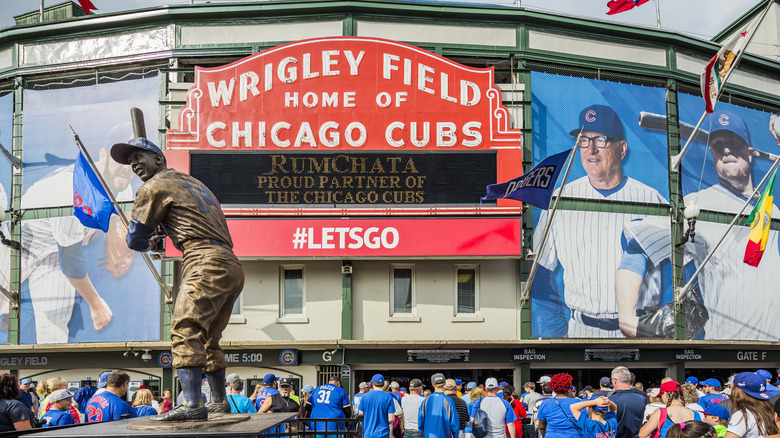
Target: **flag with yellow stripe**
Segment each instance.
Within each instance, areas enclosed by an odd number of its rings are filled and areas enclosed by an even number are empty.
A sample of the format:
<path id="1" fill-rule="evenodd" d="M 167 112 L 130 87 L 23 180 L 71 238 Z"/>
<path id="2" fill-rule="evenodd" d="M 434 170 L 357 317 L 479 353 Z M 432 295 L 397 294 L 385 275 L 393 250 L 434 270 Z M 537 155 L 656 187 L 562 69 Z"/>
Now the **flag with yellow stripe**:
<path id="1" fill-rule="evenodd" d="M 773 202 L 774 184 L 777 171 L 775 171 L 756 205 L 746 221 L 746 225 L 750 225 L 752 229 L 750 233 L 743 261 L 747 264 L 756 268 L 760 262 L 767 244 L 773 208 Z"/>

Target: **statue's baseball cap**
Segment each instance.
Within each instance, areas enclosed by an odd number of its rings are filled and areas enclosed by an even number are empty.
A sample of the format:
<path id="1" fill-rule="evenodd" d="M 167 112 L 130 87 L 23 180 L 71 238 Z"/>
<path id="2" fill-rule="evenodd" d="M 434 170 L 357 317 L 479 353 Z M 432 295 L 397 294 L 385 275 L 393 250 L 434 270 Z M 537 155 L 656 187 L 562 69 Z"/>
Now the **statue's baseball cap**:
<path id="1" fill-rule="evenodd" d="M 111 157 L 117 162 L 121 164 L 129 164 L 129 157 L 135 150 L 146 150 L 162 156 L 163 153 L 158 146 L 146 138 L 140 137 L 136 137 L 125 143 L 120 143 L 114 144 L 111 148 Z"/>
<path id="2" fill-rule="evenodd" d="M 579 122 L 576 128 L 570 131 L 570 135 L 577 136 L 582 130 L 595 132 L 620 139 L 625 139 L 625 134 L 623 125 L 621 119 L 611 107 L 603 105 L 591 105 L 581 111 L 579 117 Z"/>

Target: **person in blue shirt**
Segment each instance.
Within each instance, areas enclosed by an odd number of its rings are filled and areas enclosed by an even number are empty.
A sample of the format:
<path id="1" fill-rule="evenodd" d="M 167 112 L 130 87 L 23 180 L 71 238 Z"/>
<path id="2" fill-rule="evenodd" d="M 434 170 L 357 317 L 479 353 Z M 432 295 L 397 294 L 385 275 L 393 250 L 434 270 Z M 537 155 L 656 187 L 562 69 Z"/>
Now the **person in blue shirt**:
<path id="1" fill-rule="evenodd" d="M 569 397 L 573 380 L 572 376 L 566 373 L 561 373 L 553 376 L 547 387 L 555 393 L 554 397 L 543 401 L 539 406 L 536 418 L 539 420 L 539 430 L 545 438 L 568 438 L 581 436 L 574 422 L 573 415 L 569 407 L 577 401 Z"/>
<path id="2" fill-rule="evenodd" d="M 135 393 L 132 405 L 137 417 L 150 416 L 154 416 L 158 415 L 157 410 L 152 406 L 153 396 L 152 392 L 147 387 L 139 390 Z"/>
<path id="3" fill-rule="evenodd" d="M 128 374 L 122 371 L 113 371 L 108 377 L 105 389 L 103 392 L 96 393 L 90 400 L 87 405 L 86 412 L 86 418 L 88 422 L 101 422 L 122 419 L 123 415 L 130 418 L 136 417 L 135 411 L 122 397 L 126 394 L 130 378 Z"/>
<path id="4" fill-rule="evenodd" d="M 230 394 L 226 397 L 231 408 L 231 413 L 256 413 L 257 411 L 253 402 L 247 397 L 241 394 L 244 388 L 244 383 L 242 379 L 235 379 L 230 382 L 229 389 Z"/>
<path id="5" fill-rule="evenodd" d="M 418 420 L 418 428 L 424 438 L 446 438 L 459 436 L 459 423 L 458 414 L 454 403 L 451 398 L 446 395 L 444 391 L 446 380 L 445 376 L 441 373 L 437 373 L 432 376 L 431 381 L 434 387 L 434 392 L 424 400 L 419 409 Z"/>
<path id="6" fill-rule="evenodd" d="M 260 410 L 263 402 L 271 395 L 279 393 L 277 386 L 278 377 L 271 373 L 264 375 L 262 388 L 259 391 L 254 401 L 256 409 Z"/>
<path id="7" fill-rule="evenodd" d="M 592 399 L 575 403 L 570 406 L 570 409 L 577 425 L 582 432 L 582 438 L 615 438 L 617 427 L 617 417 L 616 415 L 617 405 L 604 396 Z M 587 407 L 587 414 L 581 412 Z"/>
<path id="8" fill-rule="evenodd" d="M 390 425 L 395 421 L 395 405 L 391 396 L 383 390 L 385 380 L 381 374 L 375 374 L 371 381 L 372 389 L 364 394 L 361 399 L 358 416 L 363 416 L 363 438 L 388 438 L 390 435 Z"/>
<path id="9" fill-rule="evenodd" d="M 479 410 L 483 411 L 487 414 L 489 421 L 489 429 L 487 438 L 505 438 L 508 430 L 510 438 L 515 438 L 516 431 L 514 427 L 506 427 L 506 425 L 514 423 L 517 419 L 516 415 L 510 404 L 505 400 L 497 395 L 499 387 L 498 379 L 492 378 L 488 378 L 485 382 L 485 397 L 482 397 L 473 402 L 469 407 L 470 422 L 473 421 Z"/>
<path id="10" fill-rule="evenodd" d="M 702 408 L 706 408 L 709 403 L 717 404 L 727 399 L 727 397 L 720 393 L 721 389 L 721 385 L 720 381 L 714 378 L 710 378 L 700 383 L 703 385 L 703 391 L 706 395 L 700 398 L 698 403 Z"/>
<path id="11" fill-rule="evenodd" d="M 368 392 L 371 388 L 371 384 L 367 382 L 360 382 L 358 386 L 359 392 L 354 395 L 352 404 L 354 412 L 358 413 L 360 401 L 364 394 Z"/>
<path id="12" fill-rule="evenodd" d="M 400 392 L 400 385 L 397 381 L 392 381 L 390 385 L 390 395 L 395 398 L 398 403 L 400 404 L 403 396 Z"/>
<path id="13" fill-rule="evenodd" d="M 315 419 L 331 419 L 350 418 L 352 415 L 352 406 L 348 395 L 345 390 L 341 388 L 341 383 L 338 377 L 334 376 L 330 378 L 329 383 L 318 387 L 314 390 L 306 402 L 306 412 L 308 417 Z M 313 422 L 314 431 L 327 431 L 344 430 L 344 423 L 338 422 L 318 422 Z"/>
<path id="14" fill-rule="evenodd" d="M 85 414 L 86 408 L 87 403 L 97 390 L 97 388 L 93 386 L 91 380 L 85 380 L 84 385 L 74 393 L 73 400 L 76 402 L 78 411 L 82 414 Z"/>
<path id="15" fill-rule="evenodd" d="M 73 394 L 66 389 L 54 391 L 48 398 L 51 404 L 50 409 L 41 417 L 47 420 L 43 427 L 49 427 L 76 424 L 73 418 L 70 414 L 70 408 L 73 402 Z"/>

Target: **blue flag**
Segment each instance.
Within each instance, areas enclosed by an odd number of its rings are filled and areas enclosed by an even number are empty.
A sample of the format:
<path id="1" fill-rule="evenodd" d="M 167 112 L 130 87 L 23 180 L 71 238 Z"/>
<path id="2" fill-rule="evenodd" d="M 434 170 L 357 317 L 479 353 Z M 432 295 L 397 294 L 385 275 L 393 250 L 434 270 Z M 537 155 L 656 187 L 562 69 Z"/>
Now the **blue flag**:
<path id="1" fill-rule="evenodd" d="M 562 152 L 548 157 L 528 172 L 507 182 L 487 186 L 487 195 L 481 200 L 490 200 L 502 198 L 513 199 L 521 201 L 543 209 L 547 209 L 560 172 L 570 151 Z"/>
<path id="2" fill-rule="evenodd" d="M 111 216 L 116 211 L 105 189 L 102 185 L 98 177 L 91 168 L 83 154 L 79 151 L 79 155 L 76 161 L 73 174 L 74 206 L 74 214 L 84 226 L 96 229 L 100 229 L 107 233 Z"/>

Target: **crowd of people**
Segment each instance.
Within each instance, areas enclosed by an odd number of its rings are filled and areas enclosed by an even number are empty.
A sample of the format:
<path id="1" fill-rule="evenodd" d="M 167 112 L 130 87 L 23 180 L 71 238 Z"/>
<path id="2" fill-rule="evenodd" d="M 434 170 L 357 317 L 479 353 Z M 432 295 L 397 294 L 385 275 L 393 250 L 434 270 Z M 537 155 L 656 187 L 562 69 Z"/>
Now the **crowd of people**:
<path id="1" fill-rule="evenodd" d="M 627 367 L 619 366 L 600 379 L 598 389 L 588 386 L 578 392 L 569 373 L 541 377 L 538 382 L 527 382 L 519 392 L 509 383 L 490 378 L 480 383 L 450 379 L 440 372 L 431 375 L 429 388 L 421 379 L 410 379 L 407 389 L 379 374 L 358 385 L 359 392 L 351 399 L 336 376 L 317 388 L 306 384 L 297 395 L 291 379 L 267 374 L 248 397 L 244 395 L 244 380 L 234 373 L 226 377 L 228 402 L 233 413 L 288 412 L 309 420 L 297 427 L 315 432 L 347 430 L 351 427 L 343 420 L 355 417 L 361 425 L 360 432 L 364 438 L 541 438 L 780 438 L 780 389 L 770 384 L 773 375 L 766 370 L 748 371 L 733 375 L 725 383 L 713 377 L 700 381 L 693 376 L 681 384 L 668 377 L 646 390 Z M 66 381 L 58 377 L 39 382 L 37 387 L 28 379 L 19 380 L 11 374 L 0 374 L 0 432 L 156 415 L 169 411 L 174 407 L 169 388 L 162 397 L 155 397 L 148 388 L 140 387 L 129 402 L 126 398 L 130 377 L 123 370 L 101 373 L 96 388 L 88 382 L 75 393 L 68 390 Z"/>

